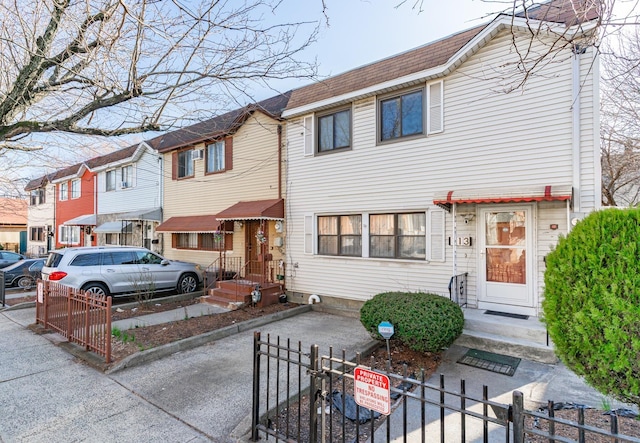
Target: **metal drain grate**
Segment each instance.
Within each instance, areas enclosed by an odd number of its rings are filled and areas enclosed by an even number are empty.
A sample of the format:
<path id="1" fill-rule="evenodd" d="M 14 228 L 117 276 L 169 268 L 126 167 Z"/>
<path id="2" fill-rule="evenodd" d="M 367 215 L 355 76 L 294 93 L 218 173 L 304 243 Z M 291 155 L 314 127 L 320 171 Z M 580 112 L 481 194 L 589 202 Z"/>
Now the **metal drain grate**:
<path id="1" fill-rule="evenodd" d="M 521 360 L 522 359 L 474 349 L 469 349 L 466 354 L 457 361 L 459 363 L 478 368 L 506 375 L 513 376 Z"/>

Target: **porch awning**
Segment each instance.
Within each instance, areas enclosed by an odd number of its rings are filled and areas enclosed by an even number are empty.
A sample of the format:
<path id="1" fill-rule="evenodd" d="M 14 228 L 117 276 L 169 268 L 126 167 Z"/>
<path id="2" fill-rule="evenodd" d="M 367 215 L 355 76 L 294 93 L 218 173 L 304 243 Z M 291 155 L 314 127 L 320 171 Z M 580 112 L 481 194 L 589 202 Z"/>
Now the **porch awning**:
<path id="1" fill-rule="evenodd" d="M 63 222 L 63 225 L 68 226 L 96 226 L 96 216 L 93 214 L 89 214 L 87 215 L 82 215 L 69 220 Z"/>
<path id="2" fill-rule="evenodd" d="M 202 215 L 200 216 L 190 216 L 172 217 L 159 225 L 156 229 L 156 231 L 163 232 L 194 233 L 204 233 L 213 232 L 219 229 L 220 222 L 215 215 Z"/>
<path id="3" fill-rule="evenodd" d="M 217 214 L 217 219 L 222 221 L 229 220 L 284 220 L 284 199 L 272 199 L 270 200 L 251 201 L 239 202 Z"/>
<path id="4" fill-rule="evenodd" d="M 111 222 L 107 222 L 100 225 L 94 229 L 94 233 L 114 233 L 131 232 L 131 223 L 124 223 L 124 225 L 122 221 L 115 221 Z"/>
<path id="5" fill-rule="evenodd" d="M 138 221 L 151 221 L 162 222 L 162 208 L 153 208 L 151 209 L 146 209 L 135 211 L 125 213 L 120 215 L 116 218 L 117 220 Z"/>
<path id="6" fill-rule="evenodd" d="M 480 189 L 464 190 L 457 191 L 453 190 L 440 192 L 435 193 L 433 203 L 448 210 L 453 203 L 499 203 L 522 202 L 547 201 L 562 201 L 571 200 L 573 191 L 572 186 L 568 185 L 549 185 L 545 186 L 535 186 L 524 188 L 511 187 Z"/>

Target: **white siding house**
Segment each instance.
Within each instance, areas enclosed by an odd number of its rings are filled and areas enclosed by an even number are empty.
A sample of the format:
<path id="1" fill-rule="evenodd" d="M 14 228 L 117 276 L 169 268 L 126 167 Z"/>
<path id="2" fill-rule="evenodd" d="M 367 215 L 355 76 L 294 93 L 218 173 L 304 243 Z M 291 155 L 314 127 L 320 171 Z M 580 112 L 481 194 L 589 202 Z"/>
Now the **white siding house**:
<path id="1" fill-rule="evenodd" d="M 87 161 L 88 168 L 97 174 L 97 223 L 93 233 L 97 235 L 98 245 L 128 245 L 143 246 L 161 253 L 161 245 L 155 229 L 162 220 L 162 157 L 146 143 L 142 142 L 100 157 Z"/>
<path id="2" fill-rule="evenodd" d="M 543 38 L 533 40 L 523 19 L 500 15 L 492 22 L 294 91 L 283 115 L 287 119 L 286 142 L 287 289 L 291 298 L 305 300 L 311 293 L 331 302 L 360 303 L 384 291 L 430 291 L 449 296 L 450 277 L 467 273 L 466 298 L 457 300 L 471 307 L 532 315 L 538 315 L 545 256 L 561 234 L 569 231 L 571 222 L 598 208 L 600 201 L 600 181 L 598 135 L 598 63 L 592 46 L 563 50 L 515 92 L 505 92 L 516 79 L 508 69 L 517 65 L 523 52 L 513 48 L 533 44 L 530 54 L 546 51 Z M 588 20 L 579 30 L 590 29 Z"/>
<path id="3" fill-rule="evenodd" d="M 27 246 L 26 255 L 33 257 L 44 256 L 55 246 L 55 185 L 51 184 L 49 176 L 42 176 L 29 182 L 25 188 L 29 195 L 29 201 L 27 221 Z"/>

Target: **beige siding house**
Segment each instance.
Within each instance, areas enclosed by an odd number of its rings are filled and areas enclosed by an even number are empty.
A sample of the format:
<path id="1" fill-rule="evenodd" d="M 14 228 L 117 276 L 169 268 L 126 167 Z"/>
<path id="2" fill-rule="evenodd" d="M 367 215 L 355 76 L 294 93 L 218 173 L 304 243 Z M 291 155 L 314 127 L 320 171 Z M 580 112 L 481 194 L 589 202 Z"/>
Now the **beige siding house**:
<path id="1" fill-rule="evenodd" d="M 553 34 L 531 40 L 528 24 L 521 17 L 499 16 L 492 22 L 294 91 L 285 112 L 287 156 L 287 288 L 291 299 L 305 301 L 314 294 L 324 301 L 358 304 L 383 291 L 430 291 L 449 296 L 464 306 L 516 314 L 537 315 L 540 309 L 545 257 L 561 234 L 568 232 L 572 223 L 600 206 L 600 181 L 598 138 L 598 76 L 596 52 L 592 46 L 568 47 L 528 79 L 523 88 L 511 93 L 504 92 L 518 81 L 515 69 L 529 44 L 529 54 L 546 52 Z M 553 7 L 542 11 L 558 32 L 590 32 L 592 15 L 577 26 L 565 22 L 571 12 Z M 449 288 L 453 276 L 461 276 L 455 281 L 450 295 Z"/>
<path id="2" fill-rule="evenodd" d="M 281 292 L 284 281 L 284 204 L 282 187 L 283 157 L 281 147 L 283 124 L 279 117 L 290 95 L 283 94 L 264 101 L 167 134 L 150 141 L 151 146 L 162 154 L 164 167 L 163 208 L 163 221 L 156 230 L 162 234 L 163 252 L 168 258 L 195 262 L 208 269 L 208 289 L 215 298 L 215 279 L 234 277 L 236 282 L 243 281 L 247 295 L 257 284 L 266 295 L 268 287 L 274 286 Z M 217 288 L 218 295 L 223 296 L 221 288 Z"/>
<path id="3" fill-rule="evenodd" d="M 51 177 L 47 175 L 31 180 L 24 189 L 29 193 L 29 199 L 27 227 L 27 246 L 26 255 L 33 257 L 45 256 L 55 246 L 55 185 L 50 183 L 50 179 L 53 175 L 52 173 Z"/>

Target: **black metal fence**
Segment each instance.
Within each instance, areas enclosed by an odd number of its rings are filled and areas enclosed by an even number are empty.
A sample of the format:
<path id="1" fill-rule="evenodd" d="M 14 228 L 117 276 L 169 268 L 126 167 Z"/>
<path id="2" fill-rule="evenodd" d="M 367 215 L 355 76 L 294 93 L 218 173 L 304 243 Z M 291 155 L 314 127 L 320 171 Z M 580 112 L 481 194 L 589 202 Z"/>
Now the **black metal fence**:
<path id="1" fill-rule="evenodd" d="M 467 281 L 468 273 L 462 273 L 464 274 L 459 274 L 452 277 L 451 278 L 448 286 L 450 299 L 459 305 L 459 306 L 464 307 L 467 305 Z"/>
<path id="2" fill-rule="evenodd" d="M 576 420 L 555 417 L 553 403 L 544 411 L 529 411 L 524 408 L 523 393 L 513 391 L 511 405 L 491 401 L 486 385 L 478 395 L 467 392 L 465 381 L 461 379 L 458 390 L 445 386 L 445 376 L 440 374 L 438 385 L 428 384 L 424 374 L 394 374 L 381 369 L 372 369 L 390 378 L 391 415 L 385 416 L 356 405 L 354 401 L 354 372 L 356 368 L 369 367 L 366 360 L 356 353 L 355 362 L 347 359 L 345 351 L 335 356 L 331 348 L 327 356 L 320 356 L 318 346 L 312 345 L 307 353 L 299 343 L 283 342 L 280 338 L 263 340 L 258 331 L 254 336 L 254 366 L 251 440 L 256 441 L 260 439 L 291 442 L 372 442 L 378 441 L 463 442 L 575 442 L 606 441 L 625 443 L 640 443 L 640 439 L 625 435 L 615 415 L 611 417 L 609 429 L 585 425 L 583 408 L 575 410 Z"/>

